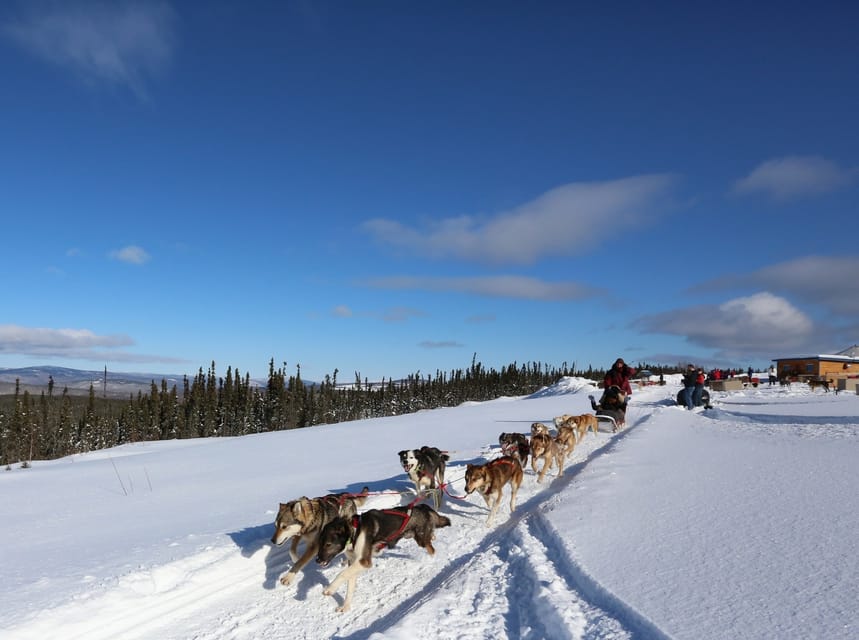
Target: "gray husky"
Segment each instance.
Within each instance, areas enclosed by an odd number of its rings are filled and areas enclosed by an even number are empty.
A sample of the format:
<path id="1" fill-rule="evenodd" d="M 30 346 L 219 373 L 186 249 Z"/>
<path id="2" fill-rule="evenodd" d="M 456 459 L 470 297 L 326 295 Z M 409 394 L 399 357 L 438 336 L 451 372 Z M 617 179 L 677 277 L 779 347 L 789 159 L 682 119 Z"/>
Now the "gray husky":
<path id="1" fill-rule="evenodd" d="M 355 515 L 359 506 L 363 505 L 369 492 L 369 488 L 365 486 L 360 494 L 340 493 L 314 498 L 303 497 L 280 505 L 275 522 L 275 531 L 271 543 L 280 546 L 291 537 L 290 555 L 294 563 L 292 567 L 280 580 L 283 585 L 290 585 L 297 574 L 317 552 L 320 534 L 324 526 L 339 516 L 350 517 Z M 300 541 L 306 542 L 304 553 L 299 557 L 296 552 Z"/>

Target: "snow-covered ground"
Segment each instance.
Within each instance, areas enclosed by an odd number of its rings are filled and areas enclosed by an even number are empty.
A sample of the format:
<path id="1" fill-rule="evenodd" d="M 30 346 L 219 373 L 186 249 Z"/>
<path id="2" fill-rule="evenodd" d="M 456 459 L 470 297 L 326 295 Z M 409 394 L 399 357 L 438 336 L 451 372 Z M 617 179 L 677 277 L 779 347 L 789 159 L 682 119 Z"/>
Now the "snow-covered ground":
<path id="1" fill-rule="evenodd" d="M 563 476 L 539 485 L 529 466 L 512 516 L 504 501 L 494 526 L 486 527 L 486 509 L 480 497 L 447 498 L 441 509 L 454 524 L 438 531 L 433 558 L 408 539 L 385 551 L 359 580 L 352 612 L 335 613 L 344 591 L 326 598 L 321 591 L 343 567 L 337 562 L 324 569 L 311 562 L 293 585 L 284 588 L 277 579 L 290 565 L 287 548 L 269 544 L 278 503 L 299 497 L 358 490 L 366 483 L 374 493 L 364 508 L 406 504 L 412 487 L 400 468 L 396 451 L 428 444 L 451 451 L 447 476 L 453 496 L 463 496 L 465 465 L 496 457 L 500 432 L 528 431 L 532 422 L 589 410 L 588 393 L 598 393 L 586 381 L 569 378 L 536 394 L 408 415 L 239 438 L 143 443 L 0 472 L 0 511 L 3 579 L 0 583 L 0 638 L 114 639 L 467 638 L 612 638 L 812 638 L 859 638 L 859 396 L 771 386 L 713 395 L 714 409 L 698 413 L 673 406 L 679 382 L 672 376 L 665 387 L 649 386 L 634 393 L 625 432 L 590 434 L 577 446 Z"/>

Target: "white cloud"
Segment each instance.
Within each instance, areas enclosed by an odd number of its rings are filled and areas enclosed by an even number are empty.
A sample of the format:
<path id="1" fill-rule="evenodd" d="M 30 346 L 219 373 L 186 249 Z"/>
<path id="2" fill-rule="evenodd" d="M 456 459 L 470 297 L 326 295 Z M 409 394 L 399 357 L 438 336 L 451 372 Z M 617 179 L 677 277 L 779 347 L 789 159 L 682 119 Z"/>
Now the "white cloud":
<path id="1" fill-rule="evenodd" d="M 645 332 L 682 336 L 695 345 L 718 349 L 723 357 L 742 357 L 754 354 L 762 354 L 769 357 L 785 349 L 796 348 L 806 344 L 814 335 L 814 324 L 810 318 L 785 299 L 765 291 L 750 296 L 736 298 L 719 305 L 703 305 L 656 314 L 638 319 L 632 325 Z"/>
<path id="2" fill-rule="evenodd" d="M 404 289 L 466 293 L 490 297 L 517 298 L 535 300 L 571 300 L 582 299 L 596 296 L 600 292 L 573 282 L 548 282 L 529 277 L 508 275 L 502 276 L 445 278 L 413 277 L 408 276 L 379 278 L 367 280 L 363 284 L 371 287 L 385 289 Z"/>
<path id="3" fill-rule="evenodd" d="M 56 65 L 72 69 L 88 82 L 97 81 L 126 85 L 139 95 L 145 96 L 144 79 L 161 71 L 169 64 L 173 49 L 175 13 L 167 2 L 145 2 L 126 0 L 113 2 L 86 1 L 81 2 L 31 3 L 26 5 L 26 15 L 2 27 L 3 34 L 29 52 Z"/>
<path id="4" fill-rule="evenodd" d="M 743 287 L 755 287 L 787 295 L 792 299 L 797 299 L 823 306 L 829 312 L 850 320 L 859 316 L 859 279 L 851 276 L 859 272 L 859 256 L 806 256 L 775 264 L 752 272 L 726 276 L 707 282 L 694 289 L 700 291 L 710 291 Z"/>
<path id="5" fill-rule="evenodd" d="M 175 357 L 139 354 L 118 350 L 118 348 L 136 344 L 129 336 L 120 334 L 110 335 L 99 335 L 86 329 L 24 327 L 12 324 L 0 325 L 0 354 L 11 354 L 45 358 L 58 358 L 93 361 L 103 363 L 112 362 L 163 363 L 182 363 L 187 361 Z"/>
<path id="6" fill-rule="evenodd" d="M 637 227 L 654 222 L 659 211 L 655 205 L 663 201 L 673 180 L 672 176 L 662 174 L 638 176 L 608 182 L 572 183 L 551 190 L 532 201 L 491 217 L 461 216 L 431 222 L 423 229 L 413 229 L 395 220 L 377 219 L 366 221 L 362 227 L 381 242 L 405 250 L 436 258 L 449 258 L 503 264 L 532 264 L 541 257 L 574 255 L 593 250 L 602 242 Z"/>
<path id="7" fill-rule="evenodd" d="M 140 265 L 144 264 L 150 260 L 150 255 L 142 248 L 134 245 L 130 245 L 121 249 L 110 252 L 110 257 L 114 259 L 132 264 Z"/>
<path id="8" fill-rule="evenodd" d="M 0 353 L 36 353 L 44 351 L 58 351 L 97 347 L 113 347 L 130 345 L 134 343 L 128 336 L 120 335 L 100 336 L 86 329 L 60 329 L 23 327 L 9 324 L 0 326 Z"/>
<path id="9" fill-rule="evenodd" d="M 818 156 L 790 156 L 768 160 L 757 167 L 748 175 L 734 184 L 734 191 L 741 194 L 758 192 L 766 194 L 777 200 L 787 200 L 792 198 L 830 192 L 848 186 L 859 179 L 859 168 L 843 169 L 830 161 Z"/>
<path id="10" fill-rule="evenodd" d="M 859 315 L 859 280 L 855 276 L 859 271 L 859 257 L 854 256 L 842 257 L 808 256 L 766 267 L 748 276 L 753 282 L 766 287 L 784 291 L 814 303 L 823 305 L 836 314 L 854 317 Z"/>

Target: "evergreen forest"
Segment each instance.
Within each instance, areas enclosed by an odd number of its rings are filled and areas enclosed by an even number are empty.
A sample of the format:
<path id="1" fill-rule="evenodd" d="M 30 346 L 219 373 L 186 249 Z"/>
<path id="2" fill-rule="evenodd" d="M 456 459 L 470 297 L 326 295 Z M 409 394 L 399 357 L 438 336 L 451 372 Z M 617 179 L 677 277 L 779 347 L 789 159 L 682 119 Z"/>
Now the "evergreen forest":
<path id="1" fill-rule="evenodd" d="M 91 384 L 88 396 L 71 395 L 65 388 L 59 394 L 51 382 L 39 395 L 16 387 L 13 395 L 0 396 L 0 465 L 7 466 L 17 463 L 27 466 L 31 460 L 47 460 L 142 441 L 242 435 L 363 419 L 406 414 L 425 409 L 454 406 L 466 401 L 483 401 L 505 396 L 528 395 L 567 376 L 579 376 L 592 380 L 601 380 L 605 370 L 575 371 L 575 366 L 552 367 L 542 363 L 510 364 L 498 370 L 485 367 L 473 358 L 470 368 L 425 375 L 415 373 L 403 379 L 369 382 L 358 374 L 347 384 L 337 381 L 337 369 L 320 383 L 304 384 L 298 366 L 294 375 L 286 374 L 286 364 L 277 368 L 270 360 L 267 385 L 252 384 L 249 376 L 229 367 L 223 377 L 217 375 L 214 361 L 206 372 L 201 368 L 193 379 L 184 376 L 182 388 L 152 381 L 148 394 L 141 391 L 125 399 L 100 397 Z M 669 369 L 639 364 L 658 374 Z"/>

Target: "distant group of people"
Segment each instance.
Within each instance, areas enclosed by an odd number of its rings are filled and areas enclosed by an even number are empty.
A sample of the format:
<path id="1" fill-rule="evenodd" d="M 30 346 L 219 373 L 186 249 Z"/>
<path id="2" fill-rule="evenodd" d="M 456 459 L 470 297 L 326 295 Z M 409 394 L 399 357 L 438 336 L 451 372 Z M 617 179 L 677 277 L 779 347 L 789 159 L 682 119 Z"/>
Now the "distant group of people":
<path id="1" fill-rule="evenodd" d="M 753 377 L 754 371 L 750 365 L 745 373 L 740 369 L 724 369 L 718 368 L 714 369 L 709 373 L 713 380 L 718 380 L 732 378 L 736 376 L 746 374 L 750 380 Z"/>
<path id="2" fill-rule="evenodd" d="M 683 396 L 687 410 L 691 410 L 703 404 L 703 397 L 704 387 L 707 377 L 702 368 L 697 368 L 690 362 L 683 377 L 684 392 Z"/>
<path id="3" fill-rule="evenodd" d="M 603 399 L 598 403 L 591 399 L 592 405 L 596 411 L 602 404 L 607 392 L 615 387 L 622 393 L 625 399 L 621 410 L 625 411 L 632 392 L 630 380 L 637 371 L 625 363 L 622 358 L 618 358 L 605 375 L 603 385 Z M 690 363 L 683 376 L 683 391 L 681 396 L 688 410 L 705 405 L 704 388 L 709 375 L 702 368 Z M 740 375 L 746 374 L 751 381 L 755 370 L 750 366 L 746 372 L 739 369 L 713 369 L 710 373 L 710 377 L 715 380 L 727 379 Z M 767 372 L 770 386 L 778 381 L 775 367 L 771 366 Z"/>

